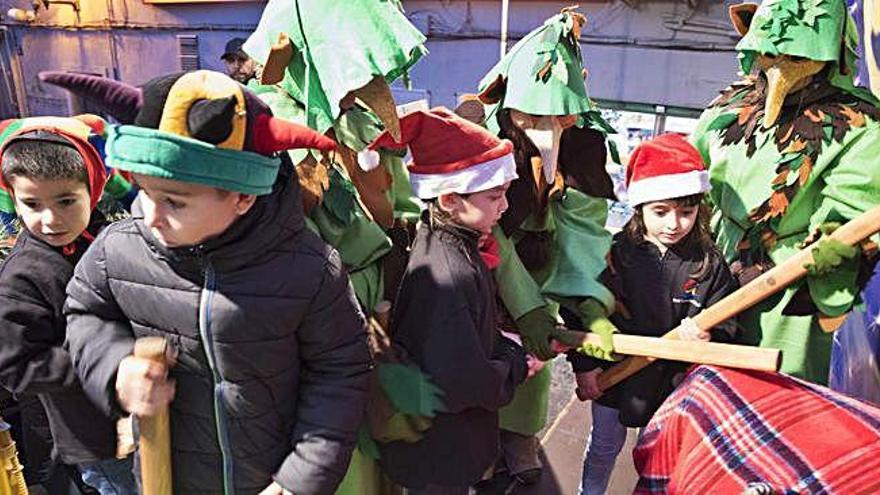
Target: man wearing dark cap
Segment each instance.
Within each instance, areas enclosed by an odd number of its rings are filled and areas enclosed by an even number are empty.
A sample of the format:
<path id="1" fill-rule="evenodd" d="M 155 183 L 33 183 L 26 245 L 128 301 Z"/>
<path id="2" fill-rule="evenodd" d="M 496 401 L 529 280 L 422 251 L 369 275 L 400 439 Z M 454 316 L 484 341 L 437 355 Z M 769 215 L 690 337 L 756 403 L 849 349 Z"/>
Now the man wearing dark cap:
<path id="1" fill-rule="evenodd" d="M 226 67 L 226 71 L 229 76 L 239 82 L 246 85 L 250 79 L 254 78 L 256 74 L 256 63 L 241 49 L 246 39 L 240 38 L 233 38 L 227 42 L 224 52 L 221 58 L 224 62 Z"/>

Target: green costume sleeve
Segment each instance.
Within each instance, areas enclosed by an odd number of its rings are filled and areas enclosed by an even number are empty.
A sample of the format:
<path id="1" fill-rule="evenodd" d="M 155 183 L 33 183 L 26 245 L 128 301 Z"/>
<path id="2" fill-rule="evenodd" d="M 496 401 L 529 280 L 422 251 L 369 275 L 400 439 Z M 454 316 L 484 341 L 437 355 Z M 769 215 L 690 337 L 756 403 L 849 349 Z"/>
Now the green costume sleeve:
<path id="1" fill-rule="evenodd" d="M 391 249 L 391 243 L 382 228 L 370 220 L 359 210 L 345 224 L 326 209 L 325 205 L 320 205 L 312 211 L 310 222 L 316 229 L 322 239 L 339 251 L 341 259 L 349 271 L 349 275 L 358 300 L 367 309 L 374 308 L 383 295 L 383 285 L 381 266 L 377 261 Z"/>
<path id="2" fill-rule="evenodd" d="M 880 180 L 880 167 L 876 166 L 877 157 L 880 156 L 880 125 L 876 122 L 869 120 L 860 136 L 852 141 L 846 151 L 840 155 L 839 162 L 829 169 L 828 173 L 822 176 L 824 186 L 820 192 L 822 199 L 819 207 L 810 217 L 810 232 L 814 232 L 821 224 L 831 221 L 845 222 L 854 218 L 877 204 L 876 190 Z M 833 316 L 842 314 L 850 308 L 856 294 L 856 281 L 859 265 L 859 258 L 844 263 L 832 273 L 821 277 L 809 277 L 808 281 L 811 297 L 821 312 Z"/>
<path id="3" fill-rule="evenodd" d="M 603 303 L 610 312 L 614 305 L 613 295 L 598 279 L 607 264 L 606 257 L 611 245 L 611 234 L 604 228 L 608 208 L 606 199 L 590 197 L 572 188 L 567 188 L 564 194 L 551 200 L 551 212 L 553 216 L 557 251 L 554 255 L 548 276 L 543 283 L 542 292 L 549 297 L 558 298 L 577 298 L 592 297 Z"/>
<path id="4" fill-rule="evenodd" d="M 547 304 L 541 293 L 541 289 L 522 263 L 517 254 L 513 244 L 500 227 L 496 226 L 492 233 L 498 242 L 501 262 L 494 272 L 494 276 L 498 287 L 498 293 L 505 307 L 515 320 L 532 310 Z"/>
<path id="5" fill-rule="evenodd" d="M 382 165 L 387 167 L 392 176 L 392 187 L 389 192 L 392 196 L 392 204 L 394 208 L 395 217 L 411 223 L 417 222 L 422 211 L 423 205 L 412 193 L 412 187 L 402 159 L 396 156 L 386 153 L 381 153 L 382 159 Z"/>

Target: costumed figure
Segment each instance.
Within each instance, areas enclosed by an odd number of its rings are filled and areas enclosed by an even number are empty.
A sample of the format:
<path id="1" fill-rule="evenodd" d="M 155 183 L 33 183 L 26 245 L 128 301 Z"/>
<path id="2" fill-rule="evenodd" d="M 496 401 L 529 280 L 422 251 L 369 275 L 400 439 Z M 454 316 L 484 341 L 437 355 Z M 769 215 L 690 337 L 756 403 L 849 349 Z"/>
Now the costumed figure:
<path id="1" fill-rule="evenodd" d="M 639 479 L 634 494 L 684 494 L 707 493 L 755 495 L 777 495 L 799 493 L 854 494 L 880 492 L 880 478 L 876 474 L 880 466 L 880 408 L 817 385 L 779 374 L 700 366 L 695 369 L 666 401 L 641 434 L 633 456 Z"/>
<path id="2" fill-rule="evenodd" d="M 556 323 L 560 304 L 568 309 L 585 329 L 604 335 L 602 348 L 583 349 L 594 355 L 609 358 L 614 327 L 607 319 L 615 303 L 612 294 L 597 279 L 605 268 L 611 237 L 604 227 L 607 214 L 607 200 L 614 198 L 612 182 L 606 172 L 606 134 L 613 131 L 589 99 L 585 84 L 585 72 L 578 41 L 585 17 L 567 8 L 519 41 L 480 82 L 479 100 L 486 105 L 486 127 L 514 143 L 518 176 L 507 193 L 510 206 L 493 233 L 499 242 L 502 262 L 495 274 L 501 299 L 528 351 L 543 361 L 553 357 L 552 338 L 577 347 L 580 342 L 568 342 Z M 536 434 L 545 426 L 551 372 L 547 367 L 520 387 L 512 404 L 501 410 L 502 450 L 506 467 L 517 482 L 536 483 L 541 471 Z"/>
<path id="3" fill-rule="evenodd" d="M 744 4 L 731 7 L 731 18 L 742 38 L 737 47 L 741 67 L 747 78 L 724 90 L 703 114 L 692 139 L 709 167 L 712 190 L 710 196 L 716 212 L 714 229 L 719 247 L 742 283 L 791 256 L 801 247 L 876 204 L 880 195 L 880 170 L 875 163 L 880 150 L 880 111 L 871 93 L 853 84 L 857 42 L 854 24 L 842 0 L 766 0 L 762 5 Z M 866 267 L 858 248 L 850 248 L 823 238 L 813 254 L 817 260 L 805 282 L 795 285 L 740 315 L 744 341 L 783 350 L 782 371 L 818 383 L 827 383 L 831 334 L 854 303 L 859 272 Z"/>
<path id="4" fill-rule="evenodd" d="M 402 157 L 405 151 L 380 149 L 367 152 L 366 148 L 383 130 L 400 139 L 400 124 L 389 84 L 406 75 L 408 70 L 427 53 L 423 45 L 425 37 L 406 19 L 398 2 L 377 0 L 270 0 L 258 26 L 242 48 L 263 66 L 260 81 L 251 81 L 249 87 L 280 116 L 306 125 L 338 142 L 336 150 L 328 155 L 299 149 L 288 152 L 298 171 L 309 227 L 340 252 L 360 304 L 370 318 L 371 342 L 377 363 L 373 387 L 385 390 L 371 400 L 360 443 L 347 475 L 337 493 L 369 494 L 393 490 L 380 474 L 374 459 L 379 455 L 372 438 L 383 440 L 407 438 L 414 442 L 430 424 L 430 418 L 441 406 L 439 393 L 416 368 L 402 364 L 404 357 L 392 354 L 387 329 L 390 306 L 383 301 L 393 301 L 407 261 L 407 252 L 423 205 L 413 195 Z"/>

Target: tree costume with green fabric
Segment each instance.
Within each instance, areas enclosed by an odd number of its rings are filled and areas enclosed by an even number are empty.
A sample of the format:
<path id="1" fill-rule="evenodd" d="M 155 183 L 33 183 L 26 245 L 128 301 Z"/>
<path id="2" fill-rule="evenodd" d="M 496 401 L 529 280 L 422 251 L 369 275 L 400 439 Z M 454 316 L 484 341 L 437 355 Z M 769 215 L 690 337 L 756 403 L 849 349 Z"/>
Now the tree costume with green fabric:
<path id="1" fill-rule="evenodd" d="M 385 129 L 398 138 L 400 133 L 397 111 L 389 86 L 427 53 L 423 45 L 425 37 L 405 18 L 397 1 L 379 0 L 269 0 L 257 28 L 242 48 L 263 66 L 261 81 L 252 81 L 250 87 L 280 116 L 306 125 L 335 139 L 339 149 L 330 155 L 297 150 L 290 153 L 300 177 L 309 226 L 338 251 L 347 268 L 359 301 L 368 316 L 382 300 L 393 300 L 406 260 L 411 228 L 419 218 L 422 204 L 413 196 L 401 155 L 383 149 L 371 163 L 359 163 L 358 155 Z M 396 411 L 383 430 L 416 435 L 431 423 L 429 419 L 442 404 L 437 391 L 416 369 L 378 359 L 376 378 Z M 383 478 L 374 459 L 379 454 L 370 437 L 381 437 L 372 422 L 362 429 L 360 448 L 355 452 L 350 469 L 337 493 L 361 494 L 386 493 L 395 490 Z M 371 320 L 374 351 L 388 341 L 377 321 L 383 314 Z"/>
<path id="2" fill-rule="evenodd" d="M 712 189 L 710 196 L 716 211 L 714 227 L 719 247 L 741 277 L 748 278 L 784 261 L 831 223 L 848 221 L 877 203 L 880 193 L 880 169 L 875 162 L 880 154 L 880 111 L 875 98 L 866 90 L 854 86 L 852 76 L 855 67 L 857 39 L 853 23 L 841 0 L 766 0 L 761 6 L 746 4 L 731 7 L 731 19 L 743 37 L 737 46 L 741 68 L 746 78 L 723 91 L 703 114 L 692 139 L 709 167 Z M 833 272 L 812 276 L 740 315 L 744 341 L 783 350 L 782 371 L 818 383 L 826 384 L 832 337 L 821 328 L 834 329 L 835 318 L 847 314 L 858 292 L 857 277 L 864 260 L 850 252 L 841 257 L 831 253 Z M 816 259 L 829 259 L 824 253 Z"/>
<path id="3" fill-rule="evenodd" d="M 559 303 L 575 311 L 588 329 L 599 331 L 614 306 L 613 296 L 597 279 L 605 267 L 611 236 L 604 228 L 607 212 L 607 198 L 613 198 L 613 188 L 605 169 L 607 152 L 605 136 L 614 129 L 604 122 L 588 96 L 578 39 L 585 17 L 567 8 L 521 39 L 480 82 L 480 101 L 488 105 L 486 126 L 514 143 L 519 178 L 512 183 L 507 195 L 510 206 L 493 233 L 498 240 L 503 261 L 495 273 L 500 297 L 527 349 L 544 361 L 554 356 L 549 340 L 564 339 L 556 326 Z M 502 446 L 507 466 L 514 475 L 529 472 L 526 482 L 532 481 L 539 466 L 536 434 L 545 426 L 551 371 L 548 366 L 520 387 L 512 404 L 501 410 Z"/>

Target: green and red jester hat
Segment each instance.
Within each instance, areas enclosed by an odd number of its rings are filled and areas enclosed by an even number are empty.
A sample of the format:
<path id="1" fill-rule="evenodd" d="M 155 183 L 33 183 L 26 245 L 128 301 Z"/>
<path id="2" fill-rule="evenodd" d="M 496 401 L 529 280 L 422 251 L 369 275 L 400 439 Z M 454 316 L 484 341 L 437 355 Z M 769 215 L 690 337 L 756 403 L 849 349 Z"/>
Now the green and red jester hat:
<path id="1" fill-rule="evenodd" d="M 46 72 L 39 74 L 42 81 L 60 86 L 99 105 L 123 123 L 107 127 L 107 164 L 116 169 L 168 179 L 194 183 L 247 194 L 263 195 L 271 192 L 281 164 L 279 152 L 294 148 L 335 149 L 335 142 L 307 128 L 273 116 L 270 109 L 247 89 L 224 74 L 203 70 L 192 72 L 171 74 L 153 79 L 140 88 L 109 79 L 80 74 L 60 72 Z"/>

